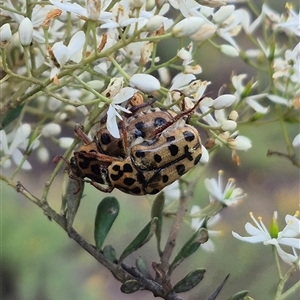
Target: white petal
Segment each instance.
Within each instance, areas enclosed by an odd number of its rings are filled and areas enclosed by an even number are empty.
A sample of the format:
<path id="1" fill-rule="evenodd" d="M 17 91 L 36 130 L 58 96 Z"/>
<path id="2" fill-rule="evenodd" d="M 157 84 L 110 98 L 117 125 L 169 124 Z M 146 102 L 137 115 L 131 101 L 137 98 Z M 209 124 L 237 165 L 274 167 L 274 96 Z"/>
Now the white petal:
<path id="1" fill-rule="evenodd" d="M 116 138 L 120 138 L 120 135 L 117 123 L 116 116 L 116 112 L 113 106 L 111 104 L 107 112 L 107 119 L 106 126 L 109 132 Z"/>
<path id="2" fill-rule="evenodd" d="M 73 61 L 75 61 L 73 57 L 75 54 L 82 50 L 83 46 L 85 42 L 85 35 L 83 31 L 78 31 L 78 32 L 74 34 L 70 41 L 68 46 L 69 56 L 68 61 L 71 57 Z M 80 62 L 81 58 L 79 58 L 79 61 L 77 58 L 76 62 Z"/>
<path id="3" fill-rule="evenodd" d="M 200 161 L 200 163 L 205 164 L 209 162 L 209 154 L 206 148 L 202 145 L 202 155 Z"/>
<path id="4" fill-rule="evenodd" d="M 73 4 L 67 3 L 61 3 L 56 1 L 50 0 L 49 0 L 52 4 L 59 8 L 63 10 L 63 11 L 72 12 L 84 17 L 88 18 L 87 12 L 85 8 L 82 7 L 76 3 L 71 3 Z"/>
<path id="5" fill-rule="evenodd" d="M 257 112 L 262 114 L 266 114 L 269 110 L 269 107 L 264 107 L 256 101 L 254 99 L 248 98 L 244 100 L 246 101 L 245 102 L 252 108 Z"/>
<path id="6" fill-rule="evenodd" d="M 173 83 L 170 89 L 171 90 L 177 89 L 181 89 L 185 87 L 192 81 L 196 79 L 195 75 L 191 74 L 178 73 L 175 77 L 174 77 L 172 81 Z"/>
<path id="7" fill-rule="evenodd" d="M 260 237 L 262 236 L 257 236 L 243 237 L 238 234 L 237 233 L 232 231 L 232 235 L 236 238 L 242 241 L 252 243 L 258 243 L 263 241 L 264 240 Z"/>
<path id="8" fill-rule="evenodd" d="M 224 22 L 225 20 L 231 16 L 235 8 L 234 5 L 225 5 L 227 6 L 223 6 L 214 14 L 213 19 L 213 21 L 218 24 L 220 24 Z"/>
<path id="9" fill-rule="evenodd" d="M 124 87 L 126 88 L 122 88 L 118 94 L 116 94 L 112 100 L 112 103 L 117 104 L 123 103 L 124 102 L 128 100 L 133 96 L 136 91 L 136 90 L 130 87 Z"/>
<path id="10" fill-rule="evenodd" d="M 267 95 L 267 96 L 271 101 L 276 103 L 281 104 L 288 106 L 289 104 L 288 100 L 282 97 L 275 95 Z"/>
<path id="11" fill-rule="evenodd" d="M 8 145 L 7 136 L 4 130 L 1 130 L 0 133 L 0 150 L 4 152 L 4 153 L 8 153 Z"/>
<path id="12" fill-rule="evenodd" d="M 15 150 L 12 155 L 12 158 L 16 165 L 20 165 L 22 161 L 22 160 L 24 157 L 20 150 L 19 149 L 15 149 Z M 33 169 L 32 168 L 29 162 L 26 160 L 22 166 L 22 169 L 27 170 Z"/>
<path id="13" fill-rule="evenodd" d="M 69 59 L 70 55 L 69 54 L 69 50 L 67 46 L 66 46 L 61 42 L 56 42 L 52 47 L 52 51 L 56 59 L 60 66 L 60 67 L 64 66 Z"/>
<path id="14" fill-rule="evenodd" d="M 225 94 L 216 98 L 213 102 L 213 107 L 218 110 L 222 109 L 223 108 L 231 106 L 236 100 L 237 100 L 235 96 L 230 94 Z"/>
<path id="15" fill-rule="evenodd" d="M 300 147 L 300 134 L 298 134 L 298 136 L 297 134 L 295 138 L 294 138 L 292 143 L 293 147 L 298 148 L 296 147 Z"/>
<path id="16" fill-rule="evenodd" d="M 20 42 L 22 46 L 28 46 L 31 44 L 33 36 L 33 27 L 32 23 L 30 19 L 26 17 L 26 18 L 23 19 L 19 26 L 19 30 L 18 28 Z"/>

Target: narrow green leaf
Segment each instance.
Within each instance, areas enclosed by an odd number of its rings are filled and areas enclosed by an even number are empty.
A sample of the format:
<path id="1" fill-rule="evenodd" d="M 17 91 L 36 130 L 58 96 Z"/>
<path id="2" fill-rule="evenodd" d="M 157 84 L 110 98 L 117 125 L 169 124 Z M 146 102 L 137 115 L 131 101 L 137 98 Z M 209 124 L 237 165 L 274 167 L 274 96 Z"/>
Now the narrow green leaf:
<path id="1" fill-rule="evenodd" d="M 113 263 L 116 261 L 116 252 L 114 248 L 110 245 L 106 245 L 103 249 L 103 254 L 107 260 Z"/>
<path id="2" fill-rule="evenodd" d="M 96 218 L 95 219 L 95 223 L 94 236 L 97 250 L 100 250 L 109 231 L 111 227 L 118 215 L 120 209 L 118 200 L 114 197 L 105 197 L 99 204 L 97 208 Z"/>
<path id="3" fill-rule="evenodd" d="M 162 192 L 158 194 L 153 203 L 151 211 L 151 217 L 152 219 L 156 217 L 158 219 L 157 226 L 155 232 L 156 237 L 157 241 L 157 245 L 158 251 L 159 253 L 163 252 L 161 250 L 160 244 L 161 240 L 162 224 L 163 211 L 165 202 L 165 199 L 164 192 Z"/>
<path id="4" fill-rule="evenodd" d="M 121 288 L 120 288 L 123 293 L 128 294 L 136 292 L 137 291 L 141 289 L 140 285 L 138 281 L 133 279 L 134 280 L 129 280 L 127 281 L 123 284 L 122 284 Z"/>
<path id="5" fill-rule="evenodd" d="M 207 229 L 203 227 L 207 225 L 205 221 L 204 223 L 192 236 L 181 249 L 174 259 L 169 268 L 169 274 L 171 274 L 174 270 L 181 262 L 192 254 L 199 248 L 201 244 L 205 243 L 208 239 L 203 237 L 205 236 L 208 237 L 207 233 Z"/>
<path id="6" fill-rule="evenodd" d="M 207 271 L 204 269 L 198 269 L 194 270 L 189 273 L 182 279 L 173 287 L 174 292 L 179 293 L 185 292 L 190 290 L 193 288 L 203 279 L 205 271 Z"/>
<path id="7" fill-rule="evenodd" d="M 25 104 L 21 104 L 11 110 L 6 114 L 3 117 L 1 121 L 0 127 L 1 131 L 3 129 L 13 121 L 19 116 Z"/>
<path id="8" fill-rule="evenodd" d="M 253 298 L 247 297 L 246 297 L 249 292 L 250 291 L 243 290 L 245 291 L 241 291 L 235 294 L 227 300 L 245 300 L 249 299 L 249 300 Z"/>
<path id="9" fill-rule="evenodd" d="M 157 218 L 153 218 L 140 232 L 134 239 L 125 249 L 121 255 L 119 260 L 120 262 L 124 260 L 125 256 L 126 257 L 133 252 L 141 247 L 150 240 L 150 239 L 154 233 L 155 229 L 157 225 Z"/>
<path id="10" fill-rule="evenodd" d="M 77 212 L 79 207 L 84 189 L 84 182 L 69 178 L 68 177 L 68 181 L 65 194 L 64 193 L 62 204 L 62 209 L 64 208 L 64 204 L 66 205 L 65 212 L 65 214 L 67 222 L 66 226 L 67 228 L 67 232 L 69 233 L 71 229 Z"/>
<path id="11" fill-rule="evenodd" d="M 145 258 L 141 256 L 137 258 L 136 262 L 136 266 L 139 271 L 147 278 L 149 279 L 153 279 L 149 270 L 147 262 Z"/>

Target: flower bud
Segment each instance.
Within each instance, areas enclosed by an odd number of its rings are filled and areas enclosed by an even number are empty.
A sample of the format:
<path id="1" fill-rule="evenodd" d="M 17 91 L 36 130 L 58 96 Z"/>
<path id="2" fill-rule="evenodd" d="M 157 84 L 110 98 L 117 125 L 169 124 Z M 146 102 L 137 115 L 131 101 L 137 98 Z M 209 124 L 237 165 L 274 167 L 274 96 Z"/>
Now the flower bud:
<path id="1" fill-rule="evenodd" d="M 0 48 L 5 48 L 10 42 L 12 35 L 11 29 L 9 24 L 7 23 L 0 27 Z"/>
<path id="2" fill-rule="evenodd" d="M 238 124 L 234 121 L 230 120 L 225 120 L 223 123 L 222 121 L 221 128 L 223 131 L 232 131 L 236 129 L 237 125 Z"/>
<path id="3" fill-rule="evenodd" d="M 21 23 L 20 22 L 18 33 L 19 31 L 19 39 L 22 46 L 30 46 L 32 41 L 33 35 L 33 27 L 32 23 L 30 19 L 26 17 L 26 19 L 25 17 Z"/>
<path id="4" fill-rule="evenodd" d="M 226 55 L 231 57 L 235 57 L 239 56 L 239 52 L 235 47 L 228 45 L 221 45 L 220 49 L 222 53 L 226 54 Z"/>
<path id="5" fill-rule="evenodd" d="M 155 15 L 149 19 L 146 25 L 146 27 L 149 32 L 153 32 L 156 31 L 162 26 L 164 17 L 163 16 Z"/>
<path id="6" fill-rule="evenodd" d="M 271 237 L 276 239 L 278 237 L 279 227 L 278 229 L 277 215 L 277 211 L 275 211 L 272 218 L 270 226 L 270 228 L 269 232 Z"/>
<path id="7" fill-rule="evenodd" d="M 197 17 L 189 17 L 184 19 L 178 23 L 173 27 L 172 32 L 173 36 L 178 38 L 192 35 L 193 34 L 197 31 L 204 22 L 203 20 Z"/>
<path id="8" fill-rule="evenodd" d="M 56 136 L 56 135 L 60 134 L 61 130 L 61 126 L 55 123 L 50 123 L 46 125 L 45 125 L 42 130 L 42 133 L 44 137 Z"/>
<path id="9" fill-rule="evenodd" d="M 238 112 L 234 110 L 232 110 L 229 115 L 228 117 L 230 121 L 231 120 L 236 121 L 238 117 Z"/>
<path id="10" fill-rule="evenodd" d="M 73 138 L 65 137 L 61 138 L 59 140 L 59 146 L 62 148 L 66 148 L 70 147 L 74 140 Z"/>
<path id="11" fill-rule="evenodd" d="M 134 74 L 130 79 L 129 84 L 131 87 L 136 88 L 146 93 L 150 93 L 156 91 L 160 89 L 160 83 L 154 76 L 147 74 Z"/>
<path id="12" fill-rule="evenodd" d="M 215 25 L 206 23 L 202 25 L 196 32 L 189 36 L 191 40 L 198 42 L 204 41 L 212 37 L 215 33 L 217 29 L 217 28 Z"/>
<path id="13" fill-rule="evenodd" d="M 89 19 L 94 20 L 98 20 L 100 14 L 101 8 L 101 1 L 99 0 L 87 0 L 86 3 L 87 14 L 89 18 Z"/>
<path id="14" fill-rule="evenodd" d="M 213 21 L 218 24 L 222 24 L 225 20 L 231 16 L 235 8 L 234 5 L 228 5 L 221 7 L 213 16 Z"/>

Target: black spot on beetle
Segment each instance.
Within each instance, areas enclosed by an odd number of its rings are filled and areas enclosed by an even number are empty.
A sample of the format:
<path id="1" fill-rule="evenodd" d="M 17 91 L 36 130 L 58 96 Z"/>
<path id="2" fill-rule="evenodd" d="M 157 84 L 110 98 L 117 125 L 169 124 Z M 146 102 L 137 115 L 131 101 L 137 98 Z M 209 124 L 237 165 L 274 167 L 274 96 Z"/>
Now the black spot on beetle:
<path id="1" fill-rule="evenodd" d="M 101 142 L 103 145 L 107 145 L 107 144 L 111 143 L 111 136 L 107 133 L 103 133 L 100 137 Z"/>
<path id="2" fill-rule="evenodd" d="M 164 175 L 162 176 L 162 180 L 165 184 L 169 179 L 168 175 Z"/>
<path id="3" fill-rule="evenodd" d="M 190 161 L 194 160 L 193 159 L 192 153 L 187 145 L 184 147 L 184 152 L 186 156 L 186 158 Z"/>
<path id="4" fill-rule="evenodd" d="M 138 130 L 142 130 L 144 127 L 144 123 L 140 121 L 141 122 L 137 122 L 135 125 L 135 126 Z"/>
<path id="5" fill-rule="evenodd" d="M 137 158 L 141 158 L 145 157 L 145 152 L 141 150 L 137 150 L 136 152 L 136 156 Z"/>
<path id="6" fill-rule="evenodd" d="M 120 165 L 114 165 L 112 169 L 115 171 L 119 171 L 120 169 Z"/>
<path id="7" fill-rule="evenodd" d="M 154 119 L 154 126 L 156 127 L 160 127 L 166 124 L 167 122 L 167 120 L 161 117 L 158 117 Z"/>
<path id="8" fill-rule="evenodd" d="M 135 179 L 131 178 L 125 178 L 123 181 L 123 182 L 126 186 L 130 186 L 134 184 L 135 183 Z"/>
<path id="9" fill-rule="evenodd" d="M 145 137 L 145 133 L 142 131 L 138 129 L 134 129 L 134 133 L 133 133 L 135 137 L 136 138 L 140 137 L 144 138 Z"/>
<path id="10" fill-rule="evenodd" d="M 202 154 L 200 154 L 195 158 L 194 162 L 194 166 L 195 165 L 200 161 Z"/>
<path id="11" fill-rule="evenodd" d="M 141 189 L 138 187 L 133 188 L 135 189 L 129 190 L 134 194 L 141 194 Z"/>
<path id="12" fill-rule="evenodd" d="M 184 174 L 185 170 L 185 166 L 182 164 L 180 164 L 176 166 L 176 169 L 179 176 L 180 174 L 180 176 Z"/>
<path id="13" fill-rule="evenodd" d="M 154 156 L 154 160 L 158 163 L 162 161 L 162 157 L 158 154 L 155 154 Z"/>
<path id="14" fill-rule="evenodd" d="M 101 175 L 101 174 L 100 170 L 99 165 L 92 165 L 91 168 L 92 173 L 96 175 Z"/>
<path id="15" fill-rule="evenodd" d="M 195 139 L 195 135 L 191 132 L 189 131 L 185 131 L 184 130 L 183 135 L 186 141 L 190 142 L 194 140 Z"/>
<path id="16" fill-rule="evenodd" d="M 168 148 L 172 156 L 176 156 L 177 155 L 179 150 L 178 146 L 174 145 L 176 144 L 170 144 Z"/>
<path id="17" fill-rule="evenodd" d="M 175 140 L 175 136 L 170 136 L 166 138 L 166 141 L 170 143 L 171 142 Z"/>
<path id="18" fill-rule="evenodd" d="M 116 181 L 120 179 L 123 175 L 123 171 L 120 171 L 116 174 L 111 174 L 110 176 L 112 181 Z"/>
<path id="19" fill-rule="evenodd" d="M 124 163 L 123 171 L 125 172 L 132 173 L 133 171 L 133 169 L 131 165 L 127 163 L 125 165 Z"/>

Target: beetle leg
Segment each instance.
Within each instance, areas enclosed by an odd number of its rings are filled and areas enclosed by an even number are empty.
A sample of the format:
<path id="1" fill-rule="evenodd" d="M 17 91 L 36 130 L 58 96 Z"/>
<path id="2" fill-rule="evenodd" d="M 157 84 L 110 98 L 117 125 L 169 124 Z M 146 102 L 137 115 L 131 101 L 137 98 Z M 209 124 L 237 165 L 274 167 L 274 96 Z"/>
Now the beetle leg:
<path id="1" fill-rule="evenodd" d="M 85 128 L 80 124 L 76 124 L 74 129 L 75 133 L 76 136 L 81 139 L 84 144 L 86 145 L 91 143 L 93 141 L 84 133 L 83 129 Z"/>
<path id="2" fill-rule="evenodd" d="M 110 162 L 119 161 L 123 161 L 123 159 L 118 158 L 107 155 L 97 152 L 89 152 L 77 151 L 79 152 L 85 156 L 85 157 L 90 158 L 94 158 L 102 162 Z M 76 153 L 75 151 L 74 153 Z"/>
<path id="3" fill-rule="evenodd" d="M 108 193 L 113 192 L 111 191 L 115 188 L 111 186 L 110 186 L 106 188 L 102 187 L 101 185 L 96 182 L 92 181 L 89 181 L 89 183 L 99 190 L 103 192 Z"/>

